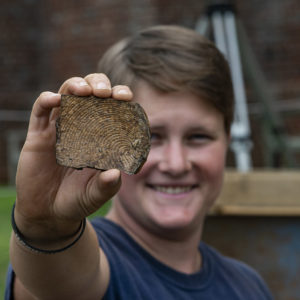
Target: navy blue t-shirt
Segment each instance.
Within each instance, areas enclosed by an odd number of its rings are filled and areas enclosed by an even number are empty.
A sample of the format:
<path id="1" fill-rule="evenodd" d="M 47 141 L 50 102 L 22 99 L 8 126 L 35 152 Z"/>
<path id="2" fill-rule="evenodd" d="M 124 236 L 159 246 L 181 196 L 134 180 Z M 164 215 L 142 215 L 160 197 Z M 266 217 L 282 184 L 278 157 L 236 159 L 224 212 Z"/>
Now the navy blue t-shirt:
<path id="1" fill-rule="evenodd" d="M 192 299 L 215 300 L 269 300 L 273 299 L 267 287 L 259 275 L 251 268 L 243 263 L 233 259 L 223 256 L 214 249 L 202 242 L 199 247 L 202 257 L 203 264 L 201 270 L 195 274 L 189 275 L 176 271 L 160 262 L 153 257 L 138 244 L 118 225 L 104 218 L 97 218 L 91 221 L 97 233 L 100 244 L 108 259 L 110 267 L 110 282 L 103 300 L 140 300 L 181 300 Z M 13 277 L 13 272 L 10 266 L 8 274 L 6 289 L 5 300 L 11 300 L 11 293 Z"/>
<path id="2" fill-rule="evenodd" d="M 116 299 L 132 299 L 151 300 L 155 299 L 170 300 L 184 299 L 223 300 L 268 300 L 273 299 L 269 291 L 262 279 L 253 269 L 243 263 L 233 259 L 223 256 L 215 250 L 202 242 L 199 247 L 202 257 L 203 262 L 202 269 L 195 274 L 189 275 L 176 271 L 158 261 L 147 252 L 138 244 L 120 227 L 107 219 L 97 218 L 92 222 L 98 236 L 99 242 L 107 257 L 110 265 L 111 274 L 109 287 L 103 299 L 107 300 Z"/>

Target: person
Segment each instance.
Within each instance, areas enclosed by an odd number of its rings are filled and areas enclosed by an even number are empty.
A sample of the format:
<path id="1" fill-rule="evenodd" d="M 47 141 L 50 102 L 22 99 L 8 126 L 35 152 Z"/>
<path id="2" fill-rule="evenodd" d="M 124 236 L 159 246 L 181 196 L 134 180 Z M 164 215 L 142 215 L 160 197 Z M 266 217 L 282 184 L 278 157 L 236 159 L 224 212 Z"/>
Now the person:
<path id="1" fill-rule="evenodd" d="M 11 265 L 7 279 L 6 299 L 198 299 L 263 300 L 272 298 L 267 286 L 257 272 L 242 262 L 224 256 L 201 240 L 205 216 L 221 191 L 233 113 L 233 99 L 232 84 L 228 64 L 214 44 L 190 29 L 177 26 L 166 25 L 147 28 L 113 46 L 104 55 L 98 65 L 98 73 L 90 74 L 83 78 L 73 77 L 64 82 L 57 93 L 45 92 L 40 95 L 33 106 L 27 137 L 21 153 L 16 178 L 17 197 L 12 219 L 15 230 L 12 234 L 10 247 Z M 135 101 L 143 107 L 148 116 L 151 130 L 151 148 L 147 161 L 137 175 L 122 174 L 116 169 L 102 171 L 91 169 L 78 170 L 57 165 L 55 159 L 55 122 L 58 116 L 61 94 L 94 95 L 100 98 L 112 97 L 121 101 Z M 111 208 L 105 218 L 98 217 L 90 222 L 85 219 L 113 197 Z"/>

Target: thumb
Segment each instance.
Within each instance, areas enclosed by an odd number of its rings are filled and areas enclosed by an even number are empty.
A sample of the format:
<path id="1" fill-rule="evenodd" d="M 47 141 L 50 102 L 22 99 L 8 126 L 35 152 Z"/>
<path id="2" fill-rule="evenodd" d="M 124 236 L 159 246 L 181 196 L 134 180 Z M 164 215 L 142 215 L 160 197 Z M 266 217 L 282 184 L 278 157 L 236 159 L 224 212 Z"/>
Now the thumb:
<path id="1" fill-rule="evenodd" d="M 99 173 L 99 174 L 95 179 L 95 181 L 90 190 L 89 193 L 91 203 L 95 210 L 93 212 L 95 211 L 114 196 L 118 191 L 121 185 L 121 173 L 119 170 L 115 169 L 109 169 L 111 170 L 104 171 Z"/>

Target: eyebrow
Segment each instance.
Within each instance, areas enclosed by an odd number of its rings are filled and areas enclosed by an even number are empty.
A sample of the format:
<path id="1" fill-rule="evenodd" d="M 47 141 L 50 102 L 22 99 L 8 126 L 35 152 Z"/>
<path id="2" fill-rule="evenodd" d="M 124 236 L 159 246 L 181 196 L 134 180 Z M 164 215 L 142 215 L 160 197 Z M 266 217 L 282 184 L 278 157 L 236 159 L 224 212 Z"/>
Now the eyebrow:
<path id="1" fill-rule="evenodd" d="M 166 126 L 158 125 L 151 126 L 151 123 L 150 126 L 150 130 L 163 130 L 165 127 Z"/>
<path id="2" fill-rule="evenodd" d="M 210 131 L 215 129 L 211 126 L 197 126 L 189 128 L 190 131 Z"/>
<path id="3" fill-rule="evenodd" d="M 197 126 L 188 127 L 187 130 L 192 132 L 196 132 L 198 131 L 203 132 L 212 131 L 215 129 L 211 126 L 207 126 L 195 125 Z M 150 130 L 153 131 L 161 131 L 165 130 L 166 127 L 162 125 L 153 125 L 152 127 L 150 123 Z"/>

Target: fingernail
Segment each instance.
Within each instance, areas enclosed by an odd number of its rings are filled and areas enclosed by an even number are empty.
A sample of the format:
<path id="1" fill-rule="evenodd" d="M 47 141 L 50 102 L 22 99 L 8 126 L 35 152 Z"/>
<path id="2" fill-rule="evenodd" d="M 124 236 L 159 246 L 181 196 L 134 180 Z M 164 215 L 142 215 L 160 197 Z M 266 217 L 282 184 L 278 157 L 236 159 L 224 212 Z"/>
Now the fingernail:
<path id="1" fill-rule="evenodd" d="M 117 91 L 116 94 L 121 95 L 128 95 L 129 94 L 128 90 L 125 89 L 121 89 Z"/>
<path id="2" fill-rule="evenodd" d="M 103 82 L 99 82 L 98 84 L 97 82 L 96 88 L 100 90 L 106 89 L 110 89 L 109 88 L 107 84 Z"/>
<path id="3" fill-rule="evenodd" d="M 87 86 L 88 85 L 86 81 L 80 81 L 79 84 L 79 86 Z"/>
<path id="4" fill-rule="evenodd" d="M 61 94 L 57 93 L 52 93 L 48 95 L 52 98 L 61 97 Z"/>

